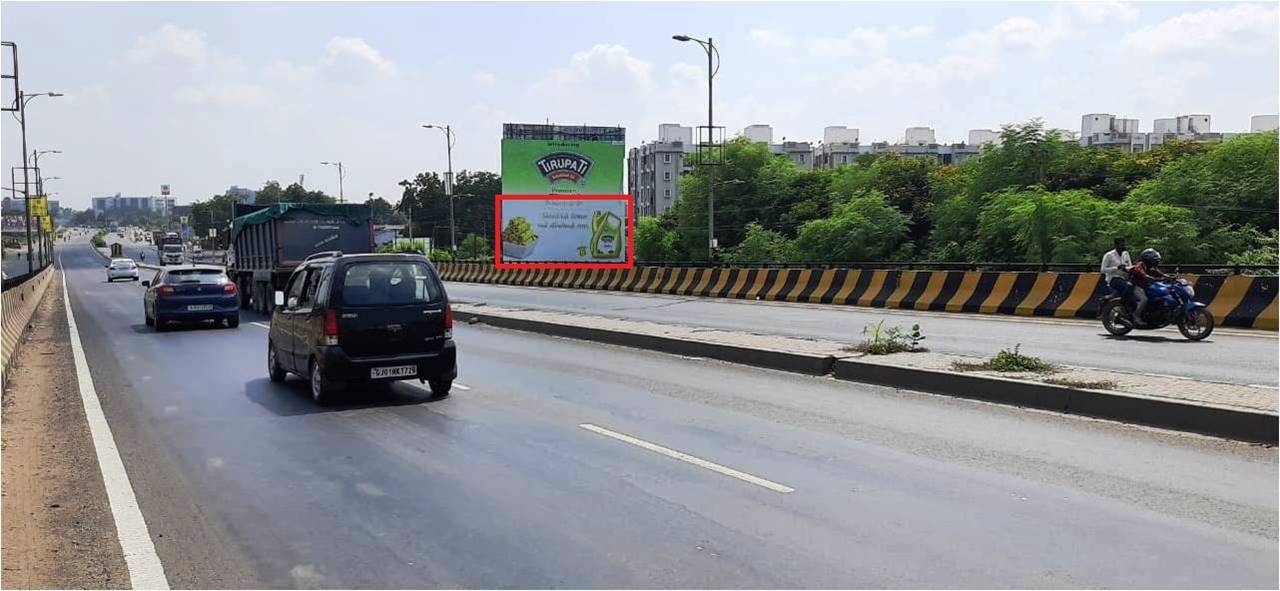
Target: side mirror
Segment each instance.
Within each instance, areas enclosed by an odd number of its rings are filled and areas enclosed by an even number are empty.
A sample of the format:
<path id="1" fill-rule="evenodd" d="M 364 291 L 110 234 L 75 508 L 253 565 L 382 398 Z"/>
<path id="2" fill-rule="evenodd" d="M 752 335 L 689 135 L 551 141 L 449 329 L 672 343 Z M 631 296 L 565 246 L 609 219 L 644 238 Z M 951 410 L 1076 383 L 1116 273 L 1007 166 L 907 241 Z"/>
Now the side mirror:
<path id="1" fill-rule="evenodd" d="M 149 280 L 147 281 L 142 281 L 141 285 L 145 288 L 150 287 L 151 283 Z"/>
<path id="2" fill-rule="evenodd" d="M 283 306 L 285 302 L 284 299 L 284 295 L 283 291 L 274 291 L 274 305 L 277 307 Z"/>
<path id="3" fill-rule="evenodd" d="M 297 308 L 299 302 L 297 297 L 290 297 L 288 301 L 287 308 L 292 309 Z"/>

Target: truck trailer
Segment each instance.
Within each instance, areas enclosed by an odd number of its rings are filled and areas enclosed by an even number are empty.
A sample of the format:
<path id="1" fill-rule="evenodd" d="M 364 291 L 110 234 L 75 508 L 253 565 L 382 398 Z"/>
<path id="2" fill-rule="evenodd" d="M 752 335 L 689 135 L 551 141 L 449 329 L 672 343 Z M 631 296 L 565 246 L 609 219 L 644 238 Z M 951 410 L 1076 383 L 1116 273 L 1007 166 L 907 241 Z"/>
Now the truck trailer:
<path id="1" fill-rule="evenodd" d="M 227 274 L 239 287 L 242 307 L 269 315 L 273 306 L 275 290 L 284 290 L 292 271 L 310 255 L 325 251 L 340 251 L 345 254 L 369 253 L 375 251 L 371 208 L 364 204 L 279 203 L 267 206 L 236 205 L 227 258 Z"/>

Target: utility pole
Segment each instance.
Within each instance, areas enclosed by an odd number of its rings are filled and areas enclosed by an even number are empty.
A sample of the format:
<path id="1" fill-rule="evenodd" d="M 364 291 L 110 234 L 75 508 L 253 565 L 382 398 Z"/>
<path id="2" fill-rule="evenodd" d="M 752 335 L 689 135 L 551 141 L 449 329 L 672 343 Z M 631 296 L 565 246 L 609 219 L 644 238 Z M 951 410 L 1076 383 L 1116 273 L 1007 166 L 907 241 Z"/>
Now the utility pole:
<path id="1" fill-rule="evenodd" d="M 709 37 L 705 41 L 685 35 L 674 35 L 672 39 L 682 42 L 692 41 L 701 45 L 707 55 L 708 69 L 708 102 L 707 106 L 708 116 L 706 146 L 699 146 L 700 152 L 704 147 L 712 151 L 709 157 L 699 164 L 710 165 L 707 170 L 708 212 L 708 262 L 713 262 L 716 243 L 714 231 L 714 207 L 715 165 L 719 164 L 714 154 L 715 146 L 713 115 L 713 81 L 718 69 L 719 54 L 713 43 L 713 39 Z"/>
<path id="2" fill-rule="evenodd" d="M 344 170 L 342 161 L 330 162 L 325 161 L 320 163 L 324 165 L 333 165 L 337 167 L 339 179 L 339 187 L 340 189 L 339 204 L 344 202 L 343 182 L 344 178 Z"/>
<path id="3" fill-rule="evenodd" d="M 452 132 L 450 125 L 442 126 L 427 124 L 421 127 L 431 129 L 438 129 L 444 132 L 446 140 L 447 164 L 447 171 L 444 185 L 445 193 L 449 203 L 450 225 L 450 241 L 451 251 L 456 251 L 456 227 L 454 215 L 453 176 L 451 157 L 451 149 L 455 142 L 456 138 Z"/>

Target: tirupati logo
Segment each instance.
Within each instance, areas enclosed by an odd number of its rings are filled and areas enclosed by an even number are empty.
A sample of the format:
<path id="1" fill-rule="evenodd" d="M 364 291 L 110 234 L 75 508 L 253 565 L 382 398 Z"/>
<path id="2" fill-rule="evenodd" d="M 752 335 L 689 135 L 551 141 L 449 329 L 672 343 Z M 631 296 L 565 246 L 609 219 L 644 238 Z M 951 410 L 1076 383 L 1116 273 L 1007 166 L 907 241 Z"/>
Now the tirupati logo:
<path id="1" fill-rule="evenodd" d="M 579 154 L 568 152 L 556 152 L 544 156 L 536 161 L 535 164 L 542 176 L 550 182 L 565 181 L 573 183 L 580 183 L 587 177 L 593 166 L 593 161 L 586 157 Z"/>

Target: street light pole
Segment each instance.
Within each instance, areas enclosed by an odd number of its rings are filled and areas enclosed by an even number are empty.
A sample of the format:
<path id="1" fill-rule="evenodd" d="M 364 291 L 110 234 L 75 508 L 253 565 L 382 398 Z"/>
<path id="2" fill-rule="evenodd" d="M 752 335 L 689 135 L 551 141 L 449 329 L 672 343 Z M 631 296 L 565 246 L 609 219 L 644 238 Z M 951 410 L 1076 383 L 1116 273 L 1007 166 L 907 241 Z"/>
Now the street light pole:
<path id="1" fill-rule="evenodd" d="M 39 156 L 42 154 L 62 154 L 61 150 L 33 150 L 32 152 L 34 168 L 37 176 L 36 191 L 37 195 L 44 195 L 41 173 L 39 163 Z"/>
<path id="2" fill-rule="evenodd" d="M 449 202 L 450 222 L 450 241 L 451 251 L 456 251 L 456 228 L 454 216 L 453 174 L 451 160 L 451 149 L 454 144 L 456 139 L 449 125 L 441 126 L 426 124 L 421 127 L 429 129 L 439 129 L 445 134 L 447 158 L 447 169 L 445 185 L 446 196 Z"/>
<path id="3" fill-rule="evenodd" d="M 339 179 L 340 190 L 339 203 L 344 203 L 344 191 L 343 187 L 344 173 L 343 163 L 341 161 L 331 162 L 320 162 L 324 165 L 333 165 L 337 167 Z"/>
<path id="4" fill-rule="evenodd" d="M 707 142 L 709 148 L 713 148 L 714 142 L 713 104 L 713 80 L 718 70 L 718 63 L 713 63 L 713 54 L 718 62 L 719 55 L 710 36 L 705 41 L 685 35 L 673 35 L 673 39 L 682 42 L 694 41 L 702 47 L 707 55 L 708 69 L 708 106 Z M 716 243 L 714 233 L 714 203 L 715 169 L 714 164 L 707 170 L 708 204 L 708 262 L 713 262 Z"/>

